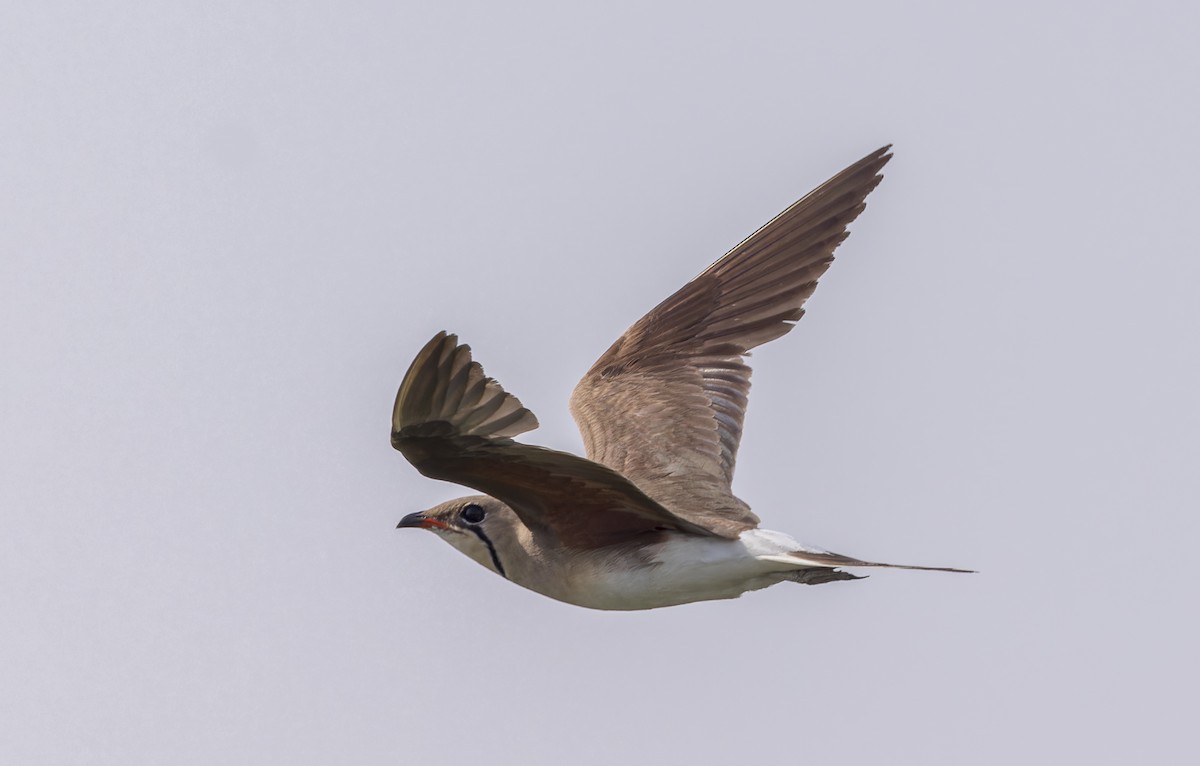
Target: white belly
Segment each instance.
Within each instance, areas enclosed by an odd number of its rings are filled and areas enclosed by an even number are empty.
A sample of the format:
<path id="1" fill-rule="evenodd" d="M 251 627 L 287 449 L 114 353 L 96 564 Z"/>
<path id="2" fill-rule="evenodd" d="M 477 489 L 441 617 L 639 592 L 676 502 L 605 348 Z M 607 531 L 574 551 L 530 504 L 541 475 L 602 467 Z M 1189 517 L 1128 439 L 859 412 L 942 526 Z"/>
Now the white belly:
<path id="1" fill-rule="evenodd" d="M 768 587 L 784 580 L 788 572 L 804 567 L 803 563 L 789 564 L 787 554 L 805 547 L 787 535 L 769 530 L 755 529 L 743 533 L 737 541 L 674 534 L 666 542 L 646 551 L 642 560 L 634 563 L 611 556 L 577 560 L 561 591 L 545 594 L 584 607 L 612 610 L 639 610 L 699 601 L 735 598 L 748 591 Z"/>

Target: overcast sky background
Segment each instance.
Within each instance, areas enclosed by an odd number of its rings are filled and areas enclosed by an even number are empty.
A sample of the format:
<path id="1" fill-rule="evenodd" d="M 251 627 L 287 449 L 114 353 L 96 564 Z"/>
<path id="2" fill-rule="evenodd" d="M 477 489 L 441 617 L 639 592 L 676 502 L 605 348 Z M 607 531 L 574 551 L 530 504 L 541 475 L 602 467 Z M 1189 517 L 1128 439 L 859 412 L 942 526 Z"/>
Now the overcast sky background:
<path id="1" fill-rule="evenodd" d="M 729 3 L 608 3 L 588 11 L 562 3 L 17 3 L 0 10 L 0 514 L 0 761 L 9 764 L 576 764 L 718 762 L 955 764 L 1184 762 L 1195 749 L 1200 430 L 1197 282 L 1198 5 L 1191 3 Z M 817 587 L 782 585 L 738 599 L 639 613 L 599 613 L 558 603 L 506 583 L 427 533 L 393 529 L 400 516 L 462 493 L 420 476 L 387 444 L 392 397 L 410 358 L 436 330 L 458 331 L 488 371 L 539 415 L 543 427 L 523 440 L 579 451 L 566 403 L 575 380 L 630 323 L 776 213 L 847 164 L 890 141 L 896 156 L 794 333 L 754 354 L 755 382 L 735 488 L 771 526 L 845 554 L 886 561 L 978 568 L 977 576 L 898 571 Z"/>

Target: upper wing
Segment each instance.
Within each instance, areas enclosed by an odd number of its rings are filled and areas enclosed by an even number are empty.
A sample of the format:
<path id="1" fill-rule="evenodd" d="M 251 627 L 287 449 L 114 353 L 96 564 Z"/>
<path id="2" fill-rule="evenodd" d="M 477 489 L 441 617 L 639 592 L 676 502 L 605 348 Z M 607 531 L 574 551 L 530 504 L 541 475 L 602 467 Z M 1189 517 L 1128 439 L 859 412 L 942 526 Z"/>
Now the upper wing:
<path id="1" fill-rule="evenodd" d="M 730 490 L 750 385 L 750 369 L 743 360 L 750 349 L 786 334 L 804 313 L 803 305 L 832 261 L 834 249 L 848 236 L 847 226 L 865 209 L 865 198 L 882 179 L 880 171 L 890 158 L 889 146 L 867 155 L 792 205 L 629 328 L 598 360 L 575 388 L 570 403 L 589 457 L 620 472 L 666 508 L 705 527 L 727 534 L 757 525 L 758 519 Z"/>
<path id="2" fill-rule="evenodd" d="M 456 336 L 440 332 L 419 352 L 402 381 L 394 407 L 391 442 L 423 475 L 467 486 L 492 496 L 509 505 L 528 527 L 568 547 L 588 549 L 628 541 L 657 531 L 674 530 L 709 536 L 711 532 L 672 514 L 610 468 L 570 454 L 514 442 L 510 437 L 537 427 L 536 418 L 471 359 L 469 346 L 458 345 Z"/>

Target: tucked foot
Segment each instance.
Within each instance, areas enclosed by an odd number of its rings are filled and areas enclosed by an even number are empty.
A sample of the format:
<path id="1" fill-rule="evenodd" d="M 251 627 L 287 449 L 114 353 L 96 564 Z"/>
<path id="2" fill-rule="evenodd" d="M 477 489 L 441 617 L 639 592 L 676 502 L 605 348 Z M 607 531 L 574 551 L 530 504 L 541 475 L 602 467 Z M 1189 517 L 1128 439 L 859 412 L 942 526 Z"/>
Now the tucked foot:
<path id="1" fill-rule="evenodd" d="M 807 568 L 793 571 L 788 574 L 788 579 L 797 583 L 811 585 L 821 584 L 841 580 L 850 580 L 865 579 L 865 577 L 830 568 Z"/>

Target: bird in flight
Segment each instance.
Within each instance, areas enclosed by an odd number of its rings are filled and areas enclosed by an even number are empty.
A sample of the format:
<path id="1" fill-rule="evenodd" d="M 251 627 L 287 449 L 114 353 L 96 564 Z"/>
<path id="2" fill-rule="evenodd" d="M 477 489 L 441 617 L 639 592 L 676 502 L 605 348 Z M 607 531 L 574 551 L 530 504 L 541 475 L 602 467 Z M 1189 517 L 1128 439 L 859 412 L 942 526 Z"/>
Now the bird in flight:
<path id="1" fill-rule="evenodd" d="M 859 578 L 843 569 L 886 567 L 961 572 L 970 570 L 885 564 L 856 559 L 801 543 L 787 534 L 758 527 L 759 518 L 730 491 L 750 385 L 749 350 L 790 332 L 855 219 L 891 157 L 888 146 L 869 154 L 796 202 L 631 326 L 596 362 L 574 389 L 569 406 L 583 436 L 587 457 L 516 442 L 513 437 L 538 427 L 535 416 L 485 372 L 455 335 L 439 331 L 416 356 L 403 379 L 394 406 L 391 442 L 423 475 L 472 488 L 483 494 L 459 498 L 404 517 L 397 527 L 428 529 L 480 564 L 515 583 L 559 601 L 596 609 L 639 610 L 731 597 L 786 581 L 809 584 Z"/>

